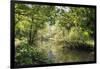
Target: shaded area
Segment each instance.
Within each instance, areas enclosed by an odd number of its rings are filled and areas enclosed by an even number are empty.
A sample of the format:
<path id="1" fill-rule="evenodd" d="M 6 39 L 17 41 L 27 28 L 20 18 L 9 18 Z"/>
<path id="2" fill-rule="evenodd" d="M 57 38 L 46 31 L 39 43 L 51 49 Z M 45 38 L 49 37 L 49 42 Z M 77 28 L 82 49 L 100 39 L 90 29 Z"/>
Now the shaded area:
<path id="1" fill-rule="evenodd" d="M 45 5 L 39 6 L 41 5 L 23 4 L 16 4 L 15 7 L 15 51 L 15 61 L 16 65 L 25 65 L 29 64 L 38 65 L 55 63 L 59 63 L 78 62 L 93 61 L 95 60 L 94 56 L 95 38 L 95 9 L 91 7 L 92 8 L 84 7 L 77 7 L 59 6 L 53 6 Z"/>

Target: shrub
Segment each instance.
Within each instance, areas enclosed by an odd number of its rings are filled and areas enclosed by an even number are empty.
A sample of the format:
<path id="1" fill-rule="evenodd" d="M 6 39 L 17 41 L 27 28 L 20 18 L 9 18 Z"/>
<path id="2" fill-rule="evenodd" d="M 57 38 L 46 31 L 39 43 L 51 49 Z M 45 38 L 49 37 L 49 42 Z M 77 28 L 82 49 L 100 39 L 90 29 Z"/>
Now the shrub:
<path id="1" fill-rule="evenodd" d="M 68 41 L 70 42 L 66 41 L 65 44 L 64 48 L 67 48 L 72 50 L 81 51 L 85 51 L 90 52 L 94 50 L 94 47 L 89 44 L 83 42 L 77 41 Z"/>
<path id="2" fill-rule="evenodd" d="M 16 60 L 15 61 L 17 65 L 21 65 L 30 64 L 41 64 L 48 63 L 46 62 L 47 58 L 46 54 L 42 51 L 39 51 L 37 47 L 33 47 L 28 45 L 24 43 L 22 43 L 20 47 L 16 48 L 16 57 L 15 55 Z"/>

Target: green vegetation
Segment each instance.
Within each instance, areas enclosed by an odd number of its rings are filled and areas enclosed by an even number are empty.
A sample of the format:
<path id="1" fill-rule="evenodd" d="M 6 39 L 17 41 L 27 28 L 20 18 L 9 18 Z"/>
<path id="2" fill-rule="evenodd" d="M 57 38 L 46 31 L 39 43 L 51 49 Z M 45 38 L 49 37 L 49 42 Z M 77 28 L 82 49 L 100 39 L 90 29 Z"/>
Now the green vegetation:
<path id="1" fill-rule="evenodd" d="M 94 8 L 78 7 L 59 6 L 40 5 L 24 4 L 23 4 L 16 4 L 15 7 L 15 46 L 16 50 L 15 59 L 16 65 L 21 65 L 32 64 L 36 65 L 41 64 L 45 64 L 70 62 L 74 62 L 89 61 L 94 61 L 94 52 L 95 28 L 95 10 Z M 62 56 L 59 56 L 60 55 Z"/>

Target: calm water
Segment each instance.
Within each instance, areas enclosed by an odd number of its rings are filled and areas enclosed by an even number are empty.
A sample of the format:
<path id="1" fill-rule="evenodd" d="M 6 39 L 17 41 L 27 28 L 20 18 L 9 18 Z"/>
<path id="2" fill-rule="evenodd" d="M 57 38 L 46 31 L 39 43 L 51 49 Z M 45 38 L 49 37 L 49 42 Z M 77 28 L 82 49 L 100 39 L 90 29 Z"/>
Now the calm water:
<path id="1" fill-rule="evenodd" d="M 94 53 L 92 52 L 81 51 L 73 50 L 65 48 L 63 48 L 63 44 L 59 44 L 59 42 L 57 42 L 54 40 L 49 40 L 47 41 L 43 41 L 42 43 L 43 45 L 41 46 L 45 46 L 44 47 L 47 51 L 47 55 L 49 59 L 53 61 L 53 63 L 58 63 L 71 62 L 80 62 L 89 61 L 93 61 L 94 59 Z"/>

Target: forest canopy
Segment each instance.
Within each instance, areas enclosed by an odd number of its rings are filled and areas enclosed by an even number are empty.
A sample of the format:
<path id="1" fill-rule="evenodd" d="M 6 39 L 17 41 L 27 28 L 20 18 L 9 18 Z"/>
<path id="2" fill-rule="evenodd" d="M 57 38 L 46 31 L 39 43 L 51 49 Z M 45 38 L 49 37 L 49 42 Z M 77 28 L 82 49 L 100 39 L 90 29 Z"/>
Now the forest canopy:
<path id="1" fill-rule="evenodd" d="M 15 55 L 16 60 L 15 61 L 17 65 L 32 64 L 38 64 L 61 63 L 68 62 L 87 61 L 94 61 L 94 54 L 91 52 L 94 52 L 95 28 L 95 8 L 89 7 L 80 7 L 62 6 L 45 5 L 29 4 L 15 4 L 15 39 L 16 57 Z M 78 53 L 78 55 L 75 53 L 71 54 L 73 53 L 68 53 L 64 51 L 69 51 L 66 49 L 71 49 L 71 51 L 75 50 L 76 51 L 83 51 L 86 53 Z M 64 54 L 61 56 L 63 57 L 59 57 L 59 54 Z M 83 57 L 84 54 L 87 57 Z M 65 53 L 62 53 L 62 49 L 64 52 Z"/>

